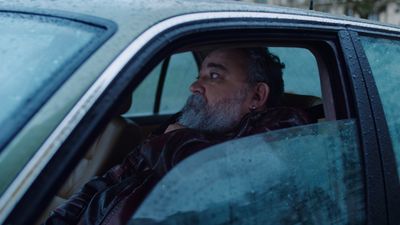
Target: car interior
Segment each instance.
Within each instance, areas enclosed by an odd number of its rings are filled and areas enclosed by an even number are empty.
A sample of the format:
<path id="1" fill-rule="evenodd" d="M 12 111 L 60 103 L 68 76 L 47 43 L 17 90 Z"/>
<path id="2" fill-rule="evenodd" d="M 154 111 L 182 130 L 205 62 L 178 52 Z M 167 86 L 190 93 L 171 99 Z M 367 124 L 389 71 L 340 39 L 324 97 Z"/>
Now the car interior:
<path id="1" fill-rule="evenodd" d="M 188 87 L 194 81 L 202 61 L 210 50 L 217 47 L 212 45 L 180 49 L 162 60 L 131 93 L 115 111 L 114 115 L 89 148 L 85 156 L 78 164 L 59 190 L 57 194 L 42 215 L 37 224 L 41 223 L 55 207 L 59 205 L 80 189 L 91 177 L 100 175 L 123 160 L 123 158 L 143 140 L 157 130 L 159 126 L 168 123 L 169 119 L 178 113 L 190 94 Z M 282 98 L 281 105 L 283 106 L 300 108 L 307 112 L 315 123 L 322 121 L 335 119 L 335 115 L 331 92 L 330 87 L 330 80 L 325 63 L 315 53 L 314 49 L 308 46 L 279 46 L 273 45 L 268 47 L 269 51 L 278 56 L 285 65 L 283 73 L 285 85 L 285 92 Z"/>

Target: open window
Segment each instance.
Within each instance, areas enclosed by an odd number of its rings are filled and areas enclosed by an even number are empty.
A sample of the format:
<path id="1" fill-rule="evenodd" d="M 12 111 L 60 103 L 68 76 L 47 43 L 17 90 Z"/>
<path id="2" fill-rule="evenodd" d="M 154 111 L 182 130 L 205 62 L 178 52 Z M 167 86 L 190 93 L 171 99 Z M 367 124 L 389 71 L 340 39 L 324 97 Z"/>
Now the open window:
<path id="1" fill-rule="evenodd" d="M 202 45 L 189 48 L 181 48 L 166 57 L 154 67 L 139 86 L 133 91 L 131 108 L 124 116 L 143 126 L 144 130 L 148 133 L 164 122 L 170 117 L 181 110 L 190 94 L 189 87 L 195 80 L 201 63 L 209 50 L 222 47 L 249 46 L 254 47 L 254 44 L 244 43 L 240 42 L 235 44 L 222 44 Z M 285 66 L 283 70 L 284 88 L 284 94 L 281 101 L 281 105 L 303 109 L 309 113 L 314 121 L 333 120 L 337 118 L 337 111 L 334 104 L 334 95 L 332 89 L 332 78 L 334 73 L 327 64 L 332 64 L 322 57 L 328 54 L 324 48 L 320 48 L 321 43 L 315 46 L 308 44 L 300 43 L 296 44 L 290 42 L 278 44 L 274 43 L 270 44 L 266 43 L 261 43 L 256 45 L 266 49 L 278 57 Z"/>
<path id="2" fill-rule="evenodd" d="M 132 104 L 131 108 L 125 115 L 129 117 L 135 117 L 157 115 L 169 115 L 178 112 L 183 106 L 187 98 L 190 94 L 189 89 L 190 84 L 194 81 L 197 76 L 200 62 L 196 61 L 195 55 L 204 55 L 203 52 L 194 51 L 178 53 L 169 56 L 157 65 L 133 93 Z M 307 48 L 285 47 L 269 47 L 269 51 L 280 58 L 285 65 L 284 74 L 285 91 L 288 95 L 286 94 L 283 105 L 287 104 L 303 108 L 322 104 L 322 98 L 317 61 L 312 53 Z M 291 99 L 290 94 L 304 95 L 304 98 Z"/>

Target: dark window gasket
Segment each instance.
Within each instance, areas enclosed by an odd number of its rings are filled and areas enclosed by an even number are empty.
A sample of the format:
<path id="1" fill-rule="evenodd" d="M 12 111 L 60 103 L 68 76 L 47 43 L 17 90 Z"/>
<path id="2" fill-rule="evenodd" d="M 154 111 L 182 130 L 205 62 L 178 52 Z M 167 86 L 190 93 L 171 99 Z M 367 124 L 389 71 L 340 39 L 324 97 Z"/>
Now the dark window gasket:
<path id="1" fill-rule="evenodd" d="M 59 74 L 49 83 L 52 85 L 46 85 L 40 92 L 36 93 L 36 97 L 32 100 L 28 106 L 26 106 L 22 112 L 16 116 L 13 116 L 12 120 L 8 119 L 2 125 L 2 132 L 0 136 L 0 152 L 7 146 L 18 133 L 35 114 L 50 98 L 58 89 L 82 63 L 116 32 L 117 28 L 117 24 L 109 20 L 97 17 L 75 13 L 55 10 L 23 9 L 5 8 L 1 8 L 0 13 L 19 14 L 30 16 L 34 16 L 47 17 L 60 20 L 69 21 L 87 25 L 105 30 L 101 33 L 85 46 L 83 50 L 69 61 L 57 72 Z"/>
<path id="2" fill-rule="evenodd" d="M 153 115 L 156 114 L 158 114 L 160 109 L 161 100 L 163 92 L 164 85 L 168 69 L 171 57 L 172 56 L 168 56 L 162 63 L 162 66 L 158 83 L 156 91 L 155 101 L 154 102 Z"/>

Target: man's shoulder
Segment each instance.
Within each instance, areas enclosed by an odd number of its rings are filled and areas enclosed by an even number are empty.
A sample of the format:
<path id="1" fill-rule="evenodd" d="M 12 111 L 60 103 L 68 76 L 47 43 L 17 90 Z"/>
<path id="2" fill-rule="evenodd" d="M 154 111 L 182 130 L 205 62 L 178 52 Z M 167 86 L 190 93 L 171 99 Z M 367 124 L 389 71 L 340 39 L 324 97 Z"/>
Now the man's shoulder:
<path id="1" fill-rule="evenodd" d="M 250 113 L 244 117 L 240 124 L 238 128 L 239 130 L 237 133 L 241 136 L 245 136 L 257 133 L 274 130 L 292 127 L 311 123 L 312 121 L 310 117 L 307 112 L 301 109 L 292 107 L 272 107 L 274 108 L 269 108 L 263 111 L 255 112 Z"/>

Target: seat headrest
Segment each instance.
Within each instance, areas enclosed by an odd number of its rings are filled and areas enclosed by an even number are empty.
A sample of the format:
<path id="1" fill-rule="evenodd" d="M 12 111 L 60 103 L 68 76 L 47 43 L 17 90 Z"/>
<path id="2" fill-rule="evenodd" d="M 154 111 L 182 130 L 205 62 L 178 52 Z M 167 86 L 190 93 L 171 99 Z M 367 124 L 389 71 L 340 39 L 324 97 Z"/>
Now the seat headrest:
<path id="1" fill-rule="evenodd" d="M 281 105 L 284 106 L 298 108 L 303 109 L 307 109 L 312 107 L 318 105 L 322 104 L 322 99 L 319 97 L 314 96 L 310 95 L 304 95 L 289 93 L 284 93 L 281 99 Z"/>

